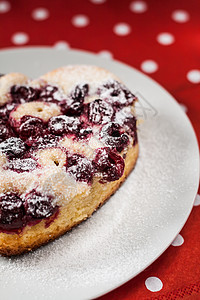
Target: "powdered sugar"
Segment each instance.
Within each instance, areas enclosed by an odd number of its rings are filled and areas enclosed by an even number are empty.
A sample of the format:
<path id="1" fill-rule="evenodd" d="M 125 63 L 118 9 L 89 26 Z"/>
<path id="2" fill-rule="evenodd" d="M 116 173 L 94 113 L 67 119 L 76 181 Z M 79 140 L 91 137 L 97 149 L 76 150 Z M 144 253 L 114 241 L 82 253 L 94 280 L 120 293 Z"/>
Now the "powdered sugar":
<path id="1" fill-rule="evenodd" d="M 133 104 L 133 103 L 136 99 L 136 98 L 124 85 L 117 81 L 112 79 L 106 82 L 104 80 L 104 83 L 98 89 L 98 93 L 101 99 L 106 100 L 112 104 L 112 105 L 121 106 L 127 106 Z"/>
<path id="2" fill-rule="evenodd" d="M 26 151 L 25 145 L 21 139 L 19 138 L 13 137 L 7 138 L 4 142 L 0 143 L 0 150 L 4 153 L 9 157 L 11 158 L 16 157 L 20 157 L 23 153 L 24 155 L 25 149 Z"/>
<path id="3" fill-rule="evenodd" d="M 34 159 L 30 158 L 25 158 L 27 159 L 16 159 L 9 161 L 7 161 L 4 167 L 6 169 L 15 170 L 13 171 L 20 172 L 30 172 L 36 169 L 37 167 L 37 163 Z"/>
<path id="4" fill-rule="evenodd" d="M 29 215 L 37 219 L 37 218 L 41 219 L 42 218 L 46 218 L 52 215 L 54 211 L 54 208 L 56 204 L 55 198 L 54 198 L 52 194 L 53 193 L 49 194 L 43 191 L 39 192 L 39 190 L 34 190 L 29 193 L 25 195 L 24 199 L 26 210 L 27 215 Z"/>
<path id="5" fill-rule="evenodd" d="M 80 125 L 80 122 L 78 118 L 70 117 L 65 115 L 61 115 L 56 117 L 51 118 L 51 119 L 48 125 L 49 130 L 53 133 L 57 135 L 61 134 L 64 132 L 76 133 L 79 129 Z"/>
<path id="6" fill-rule="evenodd" d="M 129 107 L 124 107 L 124 108 L 116 112 L 115 117 L 115 121 L 121 125 L 124 125 L 124 120 L 129 117 L 132 117 L 132 107 L 128 106 Z"/>

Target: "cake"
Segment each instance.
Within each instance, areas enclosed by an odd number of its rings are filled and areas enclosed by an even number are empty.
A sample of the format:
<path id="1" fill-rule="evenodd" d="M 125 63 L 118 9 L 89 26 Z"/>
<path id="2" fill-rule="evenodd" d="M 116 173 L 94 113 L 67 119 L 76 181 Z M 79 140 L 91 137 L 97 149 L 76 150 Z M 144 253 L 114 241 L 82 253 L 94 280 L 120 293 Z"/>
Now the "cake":
<path id="1" fill-rule="evenodd" d="M 0 254 L 7 256 L 17 255 L 35 249 L 60 236 L 87 218 L 111 196 L 119 187 L 134 167 L 138 156 L 138 146 L 135 111 L 134 106 L 137 99 L 125 85 L 115 75 L 104 69 L 95 66 L 79 65 L 74 65 L 59 68 L 42 76 L 34 81 L 29 79 L 24 75 L 16 72 L 0 76 Z"/>

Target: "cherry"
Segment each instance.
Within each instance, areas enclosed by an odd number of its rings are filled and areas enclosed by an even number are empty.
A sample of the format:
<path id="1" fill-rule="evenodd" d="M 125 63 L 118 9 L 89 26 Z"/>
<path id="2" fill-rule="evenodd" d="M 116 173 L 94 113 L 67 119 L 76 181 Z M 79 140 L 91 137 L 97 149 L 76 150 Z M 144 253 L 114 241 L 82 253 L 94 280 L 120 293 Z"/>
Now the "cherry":
<path id="1" fill-rule="evenodd" d="M 132 105 L 136 98 L 124 85 L 115 80 L 113 80 L 109 82 L 104 84 L 99 90 L 98 92 L 101 98 L 111 103 L 115 106 L 115 108 L 119 109 L 125 106 Z"/>
<path id="2" fill-rule="evenodd" d="M 13 135 L 13 132 L 12 131 L 4 121 L 0 119 L 0 142 L 4 141 L 5 140 Z"/>
<path id="3" fill-rule="evenodd" d="M 40 93 L 39 89 L 36 89 L 32 87 L 24 86 L 20 86 L 14 85 L 13 87 L 12 85 L 10 92 L 12 100 L 13 101 L 16 103 L 23 103 L 29 101 L 34 101 L 38 99 L 39 97 L 39 93 Z"/>
<path id="4" fill-rule="evenodd" d="M 22 200 L 16 193 L 8 192 L 5 194 L 0 194 L 0 228 L 11 229 L 15 229 L 19 228 L 23 226 L 23 218 L 25 213 Z"/>
<path id="5" fill-rule="evenodd" d="M 65 114 L 69 116 L 75 116 L 80 115 L 83 110 L 84 106 L 83 105 L 85 96 L 88 94 L 89 87 L 88 84 L 83 84 L 85 85 L 77 85 L 74 90 L 71 94 L 71 96 L 64 100 L 60 101 L 61 110 L 63 114 Z"/>
<path id="6" fill-rule="evenodd" d="M 126 133 L 125 134 L 123 129 L 118 123 L 110 122 L 103 126 L 100 132 L 100 135 L 103 141 L 109 146 L 113 149 L 115 149 L 119 152 L 120 152 L 127 146 L 129 142 L 129 138 L 127 134 Z"/>
<path id="7" fill-rule="evenodd" d="M 133 116 L 130 112 L 126 112 L 120 111 L 116 113 L 115 120 L 116 121 L 125 128 L 125 130 L 129 135 L 133 137 L 133 144 L 135 145 L 137 142 L 137 121 L 135 116 Z"/>
<path id="8" fill-rule="evenodd" d="M 54 135 L 46 133 L 44 136 L 41 136 L 35 139 L 34 140 L 32 144 L 31 145 L 31 149 L 34 150 L 43 149 L 49 147 L 53 147 L 57 145 L 58 137 Z"/>
<path id="9" fill-rule="evenodd" d="M 68 98 L 59 102 L 61 103 L 60 104 L 62 113 L 68 116 L 76 116 L 80 115 L 83 109 L 83 105 L 84 99 L 82 98 L 78 99 Z"/>
<path id="10" fill-rule="evenodd" d="M 60 95 L 58 91 L 58 87 L 54 86 L 46 85 L 46 86 L 41 88 L 40 94 L 39 96 L 40 100 L 42 100 L 46 102 L 56 102 L 61 100 L 61 99 Z"/>
<path id="11" fill-rule="evenodd" d="M 4 105 L 0 108 L 0 116 L 1 120 L 5 121 L 5 123 L 8 119 L 11 112 L 17 105 L 16 103 L 8 103 Z"/>
<path id="12" fill-rule="evenodd" d="M 71 117 L 63 115 L 59 116 L 53 117 L 49 120 L 48 127 L 49 131 L 53 134 L 57 135 L 61 135 L 64 133 L 66 133 L 77 134 L 79 130 L 80 124 L 80 122 L 78 118 Z"/>
<path id="13" fill-rule="evenodd" d="M 79 128 L 79 131 L 77 131 L 76 136 L 77 137 L 80 139 L 87 139 L 93 132 L 92 128 L 88 125 L 83 122 L 82 122 Z"/>
<path id="14" fill-rule="evenodd" d="M 7 111 L 5 105 L 1 107 L 0 110 L 0 116 L 1 120 L 6 121 L 8 119 L 7 115 Z"/>
<path id="15" fill-rule="evenodd" d="M 4 153 L 11 159 L 20 157 L 25 153 L 26 149 L 26 147 L 24 143 L 20 138 L 15 137 L 11 137 L 0 143 L 0 150 Z"/>
<path id="16" fill-rule="evenodd" d="M 92 162 L 85 157 L 79 154 L 72 154 L 74 155 L 69 155 L 67 159 L 66 169 L 69 174 L 75 177 L 76 180 L 79 181 L 84 182 L 91 183 L 93 174 L 93 167 Z"/>
<path id="17" fill-rule="evenodd" d="M 28 139 L 29 138 L 35 138 L 42 135 L 43 133 L 44 124 L 42 120 L 40 118 L 28 116 L 23 116 L 21 119 L 21 124 L 18 130 L 19 132 L 19 136 L 24 140 Z"/>
<path id="18" fill-rule="evenodd" d="M 88 121 L 94 124 L 103 124 L 108 122 L 111 121 L 114 111 L 111 105 L 105 101 L 104 101 L 100 99 L 97 99 L 88 104 Z"/>
<path id="19" fill-rule="evenodd" d="M 72 99 L 84 99 L 84 97 L 88 95 L 89 87 L 89 85 L 87 84 L 83 84 L 85 85 L 77 85 L 71 95 Z"/>
<path id="20" fill-rule="evenodd" d="M 123 174 L 124 170 L 124 161 L 122 157 L 108 147 L 103 147 L 105 148 L 99 148 L 96 150 L 96 154 L 95 158 L 93 162 L 94 166 L 96 172 L 101 172 L 102 174 L 102 179 L 99 181 L 102 183 L 118 180 Z"/>
<path id="21" fill-rule="evenodd" d="M 55 211 L 55 206 L 53 203 L 54 198 L 53 197 L 52 195 L 45 194 L 37 191 L 35 190 L 30 191 L 25 197 L 25 204 L 26 214 L 31 217 L 35 219 L 41 219 L 46 218 L 52 215 Z"/>
<path id="22" fill-rule="evenodd" d="M 28 172 L 32 171 L 36 169 L 38 164 L 37 163 L 34 159 L 30 158 L 26 158 L 22 159 L 14 159 L 10 161 L 6 164 L 6 168 L 19 173 L 24 172 Z"/>

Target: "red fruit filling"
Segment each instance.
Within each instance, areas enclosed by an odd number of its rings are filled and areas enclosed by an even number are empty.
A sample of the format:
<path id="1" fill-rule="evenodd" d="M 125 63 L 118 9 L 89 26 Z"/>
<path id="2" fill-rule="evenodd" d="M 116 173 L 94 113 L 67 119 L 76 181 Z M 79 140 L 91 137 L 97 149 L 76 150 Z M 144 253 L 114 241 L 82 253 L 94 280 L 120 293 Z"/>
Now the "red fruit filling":
<path id="1" fill-rule="evenodd" d="M 25 215 L 25 209 L 24 209 L 22 200 L 18 195 L 14 193 L 9 192 L 5 194 L 0 194 L 0 229 L 7 229 L 5 230 L 21 228 L 23 225 L 23 219 Z"/>
<path id="2" fill-rule="evenodd" d="M 111 80 L 113 81 L 108 82 L 98 89 L 98 93 L 102 99 L 107 101 L 111 103 L 116 109 L 119 109 L 126 106 L 131 105 L 133 104 L 136 99 L 136 97 L 122 84 L 115 80 Z"/>
<path id="3" fill-rule="evenodd" d="M 13 102 L 18 103 L 22 103 L 27 102 L 34 101 L 38 99 L 40 94 L 40 90 L 32 87 L 20 86 L 15 85 L 11 87 L 11 92 L 10 90 L 11 97 Z"/>
<path id="4" fill-rule="evenodd" d="M 49 121 L 48 126 L 48 130 L 53 134 L 57 135 L 61 135 L 65 133 L 78 134 L 81 123 L 78 118 L 66 116 L 64 115 L 59 115 L 61 116 L 52 117 Z"/>
<path id="5" fill-rule="evenodd" d="M 112 118 L 114 114 L 114 111 L 111 105 L 105 101 L 104 101 L 100 99 L 97 99 L 88 104 L 88 121 L 94 124 L 104 124 L 111 121 Z"/>
<path id="6" fill-rule="evenodd" d="M 24 199 L 17 194 L 18 193 L 10 192 L 0 194 L 0 229 L 2 232 L 13 233 L 17 233 L 21 230 L 27 225 L 34 225 L 40 221 L 44 219 L 48 218 L 54 215 L 58 211 L 58 207 L 55 203 L 54 198 L 52 195 L 43 194 L 35 190 L 33 190 L 27 194 Z"/>
<path id="7" fill-rule="evenodd" d="M 100 136 L 105 143 L 113 149 L 115 149 L 119 152 L 120 152 L 127 146 L 129 142 L 129 138 L 127 134 L 125 133 L 123 129 L 118 123 L 110 122 L 103 126 L 100 132 Z"/>
<path id="8" fill-rule="evenodd" d="M 35 170 L 38 166 L 38 164 L 34 159 L 30 158 L 25 158 L 23 159 L 15 159 L 8 161 L 5 167 L 5 169 L 9 169 L 16 172 L 20 173 L 25 172 L 29 172 Z"/>
<path id="9" fill-rule="evenodd" d="M 26 195 L 24 201 L 24 205 L 27 216 L 29 216 L 34 219 L 41 219 L 49 217 L 54 214 L 56 206 L 56 205 L 53 200 L 54 200 L 54 197 L 45 193 L 42 193 L 35 190 L 32 190 L 31 192 Z"/>
<path id="10" fill-rule="evenodd" d="M 92 162 L 82 155 L 78 154 L 74 154 L 72 155 L 68 154 L 67 160 L 66 167 L 67 172 L 74 177 L 77 181 L 84 182 L 88 183 L 89 185 L 91 183 L 92 179 L 94 173 L 93 166 Z"/>
<path id="11" fill-rule="evenodd" d="M 0 143 L 0 150 L 7 155 L 9 159 L 18 158 L 22 156 L 25 152 L 26 150 L 26 146 L 24 142 L 19 138 L 15 137 L 11 137 Z"/>
<path id="12" fill-rule="evenodd" d="M 89 88 L 88 84 L 83 84 L 85 85 L 77 85 L 74 90 L 71 94 L 71 96 L 66 99 L 61 101 L 60 104 L 62 113 L 69 116 L 76 116 L 81 114 L 84 108 L 84 99 L 88 94 Z"/>
<path id="13" fill-rule="evenodd" d="M 94 165 L 95 171 L 98 172 L 102 173 L 102 179 L 99 181 L 102 183 L 118 180 L 123 174 L 124 170 L 124 161 L 122 157 L 108 147 L 104 147 L 106 148 L 100 148 L 96 150 L 96 155 L 93 163 Z"/>

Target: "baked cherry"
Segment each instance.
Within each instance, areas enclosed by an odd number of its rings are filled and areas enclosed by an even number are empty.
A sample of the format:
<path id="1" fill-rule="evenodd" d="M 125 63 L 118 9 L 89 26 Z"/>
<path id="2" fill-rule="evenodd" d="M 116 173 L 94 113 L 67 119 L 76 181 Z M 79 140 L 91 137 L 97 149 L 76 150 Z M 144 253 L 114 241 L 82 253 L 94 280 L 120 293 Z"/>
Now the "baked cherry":
<path id="1" fill-rule="evenodd" d="M 61 135 L 65 133 L 77 134 L 79 130 L 80 124 L 81 124 L 78 118 L 71 117 L 63 115 L 59 115 L 61 116 L 52 117 L 49 121 L 48 126 L 49 131 L 53 134 L 57 135 Z"/>
<path id="2" fill-rule="evenodd" d="M 16 193 L 10 192 L 5 193 L 7 194 L 0 194 L 0 228 L 7 229 L 14 229 L 21 228 L 23 225 L 23 218 L 25 213 L 22 200 Z"/>
<path id="3" fill-rule="evenodd" d="M 88 121 L 94 124 L 103 124 L 111 121 L 112 117 L 113 117 L 114 111 L 111 105 L 105 101 L 104 101 L 101 99 L 97 99 L 88 104 Z"/>
<path id="4" fill-rule="evenodd" d="M 132 105 L 136 98 L 124 85 L 115 80 L 113 80 L 109 82 L 104 84 L 99 90 L 98 92 L 101 98 L 111 103 L 118 109 L 125 106 Z"/>
<path id="5" fill-rule="evenodd" d="M 12 133 L 11 129 L 9 129 L 7 124 L 0 119 L 0 142 L 4 141 L 5 140 L 13 135 L 13 131 Z"/>
<path id="6" fill-rule="evenodd" d="M 46 102 L 56 102 L 61 100 L 61 97 L 59 92 L 58 91 L 58 87 L 49 85 L 48 85 L 46 86 L 41 89 L 40 96 L 39 95 L 40 99 L 40 100 L 44 100 Z"/>
<path id="7" fill-rule="evenodd" d="M 8 161 L 6 165 L 6 169 L 9 169 L 16 172 L 20 173 L 24 172 L 28 172 L 32 171 L 36 169 L 38 165 L 36 161 L 34 159 L 30 158 L 26 158 L 22 159 L 15 159 Z"/>
<path id="8" fill-rule="evenodd" d="M 134 116 L 129 112 L 124 111 L 120 111 L 116 113 L 115 117 L 115 121 L 118 122 L 119 122 L 120 125 L 124 127 L 126 132 L 131 136 L 133 137 L 133 144 L 135 145 L 137 142 L 137 127 L 136 125 L 137 121 L 135 116 Z"/>
<path id="9" fill-rule="evenodd" d="M 80 139 L 87 139 L 93 132 L 92 128 L 88 125 L 83 122 L 82 122 L 79 128 L 79 129 L 76 134 L 76 137 Z"/>
<path id="10" fill-rule="evenodd" d="M 43 136 L 37 137 L 39 138 L 34 139 L 33 143 L 31 145 L 31 149 L 34 150 L 43 149 L 49 147 L 53 147 L 57 145 L 58 137 L 54 135 L 50 134 L 49 135 L 48 133 Z"/>
<path id="11" fill-rule="evenodd" d="M 7 117 L 9 117 L 9 116 L 12 111 L 17 105 L 16 103 L 9 103 L 7 104 L 6 104 L 5 108 Z"/>
<path id="12" fill-rule="evenodd" d="M 127 117 L 124 121 L 124 126 L 128 129 L 125 131 L 127 131 L 129 135 L 133 137 L 133 144 L 135 145 L 137 142 L 138 141 L 137 136 L 137 131 L 136 124 L 137 120 L 136 120 L 135 116 L 132 115 L 132 116 Z"/>
<path id="13" fill-rule="evenodd" d="M 42 135 L 43 133 L 44 128 L 44 124 L 42 120 L 40 118 L 28 116 L 23 116 L 20 122 L 21 124 L 18 130 L 20 138 L 24 139 L 22 140 L 26 140 L 29 138 L 35 138 Z"/>
<path id="14" fill-rule="evenodd" d="M 129 138 L 127 134 L 125 133 L 123 129 L 119 124 L 114 122 L 110 122 L 103 126 L 100 132 L 100 136 L 105 143 L 105 144 L 109 146 L 113 149 L 115 149 L 119 152 L 120 152 L 127 146 L 129 142 Z"/>
<path id="15" fill-rule="evenodd" d="M 40 92 L 39 89 L 36 89 L 32 87 L 24 86 L 20 86 L 14 85 L 13 87 L 12 85 L 10 92 L 12 100 L 13 101 L 16 103 L 23 103 L 27 101 L 34 101 L 38 99 L 39 97 Z"/>
<path id="16" fill-rule="evenodd" d="M 35 190 L 33 190 L 26 195 L 24 200 L 25 202 L 24 207 L 25 205 L 26 214 L 31 217 L 35 219 L 41 219 L 46 218 L 52 215 L 55 211 L 54 197 L 45 193 L 42 193 Z"/>
<path id="17" fill-rule="evenodd" d="M 89 89 L 89 85 L 88 84 L 84 84 L 82 85 L 77 85 L 74 90 L 71 94 L 72 99 L 76 99 L 76 100 L 80 99 L 84 99 L 88 94 Z"/>
<path id="18" fill-rule="evenodd" d="M 59 102 L 61 103 L 60 104 L 62 113 L 68 116 L 76 116 L 80 115 L 83 109 L 83 105 L 84 99 L 82 98 L 78 99 L 68 98 Z"/>
<path id="19" fill-rule="evenodd" d="M 6 108 L 5 105 L 1 107 L 0 110 L 0 116 L 1 120 L 7 121 L 6 120 L 8 119 L 7 114 Z"/>
<path id="20" fill-rule="evenodd" d="M 0 143 L 0 151 L 1 151 L 7 155 L 10 159 L 21 157 L 25 152 L 26 151 L 26 147 L 24 143 L 20 138 L 15 137 L 11 137 Z"/>
<path id="21" fill-rule="evenodd" d="M 57 139 L 54 135 L 48 134 L 46 135 L 44 135 L 41 140 L 42 141 L 41 144 L 41 148 L 43 144 L 45 147 L 50 146 L 55 146 L 57 143 Z"/>
<path id="22" fill-rule="evenodd" d="M 102 183 L 118 180 L 123 174 L 124 170 L 124 161 L 122 157 L 108 147 L 103 147 L 105 148 L 98 148 L 96 151 L 96 155 L 93 163 L 94 165 L 95 171 L 98 172 L 102 173 L 102 179 L 99 181 Z"/>
<path id="23" fill-rule="evenodd" d="M 75 177 L 76 180 L 79 181 L 84 182 L 91 183 L 93 175 L 93 167 L 92 162 L 85 157 L 79 154 L 74 154 L 72 155 L 68 155 L 67 160 L 66 169 L 69 174 Z"/>
<path id="24" fill-rule="evenodd" d="M 7 121 L 11 112 L 17 105 L 16 103 L 8 103 L 6 104 L 0 108 L 0 116 L 1 120 L 6 121 Z"/>
<path id="25" fill-rule="evenodd" d="M 75 116 L 80 115 L 83 110 L 84 106 L 83 105 L 85 96 L 88 94 L 89 87 L 88 84 L 83 84 L 85 85 L 77 85 L 74 90 L 71 94 L 71 96 L 64 100 L 60 101 L 61 110 L 63 114 L 65 114 L 69 116 Z"/>

